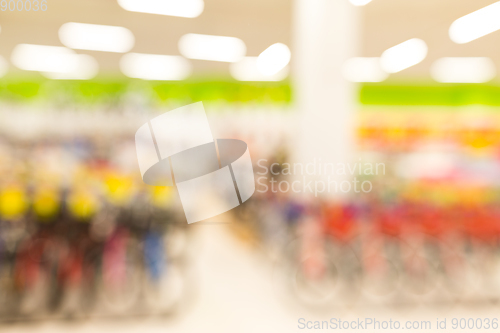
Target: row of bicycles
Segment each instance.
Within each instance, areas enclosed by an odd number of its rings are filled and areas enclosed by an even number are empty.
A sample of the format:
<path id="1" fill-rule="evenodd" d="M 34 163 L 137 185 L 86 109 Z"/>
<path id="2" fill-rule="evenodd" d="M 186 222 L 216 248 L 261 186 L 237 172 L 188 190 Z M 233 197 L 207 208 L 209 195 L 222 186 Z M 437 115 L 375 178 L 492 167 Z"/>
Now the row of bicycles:
<path id="1" fill-rule="evenodd" d="M 282 296 L 296 300 L 301 304 L 314 309 L 345 309 L 375 306 L 386 306 L 401 309 L 429 306 L 453 307 L 457 305 L 498 303 L 500 299 L 500 211 L 494 189 L 477 189 L 472 193 L 450 189 L 456 198 L 447 202 L 439 202 L 431 198 L 443 198 L 445 186 L 441 184 L 429 184 L 417 195 L 408 195 L 408 188 L 402 188 L 390 198 L 381 193 L 372 193 L 350 200 L 339 202 L 315 199 L 308 202 L 298 201 L 282 193 L 257 194 L 248 205 L 237 212 L 240 222 L 273 264 L 275 286 Z"/>
<path id="2" fill-rule="evenodd" d="M 129 175 L 118 171 L 105 163 L 95 164 L 90 163 L 73 174 L 69 183 L 56 179 L 50 174 L 34 176 L 28 172 L 7 177 L 0 183 L 0 320 L 20 320 L 44 318 L 73 318 L 101 316 L 160 315 L 169 315 L 181 309 L 193 290 L 188 266 L 190 238 L 183 215 L 175 209 L 176 205 L 171 203 L 173 194 L 167 187 L 146 187 Z"/>

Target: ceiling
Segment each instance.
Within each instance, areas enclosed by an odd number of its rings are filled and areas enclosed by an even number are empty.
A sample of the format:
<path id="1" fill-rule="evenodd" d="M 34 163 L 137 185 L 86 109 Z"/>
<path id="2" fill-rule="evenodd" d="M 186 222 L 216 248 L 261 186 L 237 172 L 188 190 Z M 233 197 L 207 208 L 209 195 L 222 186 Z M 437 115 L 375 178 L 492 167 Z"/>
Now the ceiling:
<path id="1" fill-rule="evenodd" d="M 271 44 L 279 42 L 291 45 L 293 62 L 292 27 L 293 0 L 205 0 L 205 10 L 199 17 L 192 19 L 128 12 L 121 8 L 115 0 L 48 0 L 48 9 L 44 12 L 20 12 L 0 11 L 0 54 L 8 60 L 15 44 L 24 43 L 55 45 L 62 45 L 58 37 L 58 29 L 64 22 L 77 22 L 124 26 L 133 32 L 136 42 L 132 52 L 174 55 L 179 55 L 177 43 L 180 37 L 188 32 L 239 37 L 247 44 L 247 55 L 256 56 Z M 393 76 L 429 78 L 429 67 L 435 59 L 445 56 L 487 56 L 492 58 L 500 70 L 500 31 L 463 45 L 454 44 L 448 37 L 448 28 L 455 19 L 494 2 L 489 0 L 374 0 L 366 6 L 357 8 L 362 18 L 360 56 L 379 56 L 386 49 L 408 39 L 416 37 L 423 39 L 429 47 L 428 56 L 424 62 Z M 89 51 L 77 51 L 96 57 L 102 73 L 119 73 L 118 63 L 121 54 Z M 228 75 L 228 64 L 224 63 L 193 60 L 194 73 L 202 75 Z"/>

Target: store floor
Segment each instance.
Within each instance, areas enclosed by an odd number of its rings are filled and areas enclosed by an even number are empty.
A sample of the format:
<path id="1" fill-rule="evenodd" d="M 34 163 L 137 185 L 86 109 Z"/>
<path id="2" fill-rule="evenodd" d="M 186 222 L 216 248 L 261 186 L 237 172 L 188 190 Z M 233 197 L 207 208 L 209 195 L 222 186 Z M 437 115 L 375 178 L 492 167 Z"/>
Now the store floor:
<path id="1" fill-rule="evenodd" d="M 172 318 L 145 318 L 117 320 L 102 320 L 66 322 L 21 323 L 0 326 L 0 333 L 19 333 L 30 332 L 57 333 L 61 332 L 82 333 L 118 332 L 123 333 L 136 332 L 147 333 L 158 332 L 186 333 L 197 332 L 230 333 L 301 332 L 305 331 L 298 328 L 300 318 L 310 321 L 329 321 L 331 317 L 356 318 L 355 314 L 329 313 L 315 314 L 286 302 L 276 292 L 276 287 L 273 282 L 271 265 L 262 258 L 255 250 L 239 241 L 230 232 L 227 224 L 190 225 L 195 231 L 197 270 L 197 297 L 184 313 Z M 478 308 L 477 310 L 454 310 L 442 314 L 440 318 L 447 317 L 447 330 L 435 328 L 438 315 L 433 311 L 423 311 L 408 313 L 391 313 L 386 310 L 378 310 L 371 313 L 357 314 L 362 317 L 374 317 L 378 320 L 424 320 L 431 322 L 432 328 L 424 331 L 452 331 L 451 318 L 487 317 L 494 318 L 495 309 Z"/>

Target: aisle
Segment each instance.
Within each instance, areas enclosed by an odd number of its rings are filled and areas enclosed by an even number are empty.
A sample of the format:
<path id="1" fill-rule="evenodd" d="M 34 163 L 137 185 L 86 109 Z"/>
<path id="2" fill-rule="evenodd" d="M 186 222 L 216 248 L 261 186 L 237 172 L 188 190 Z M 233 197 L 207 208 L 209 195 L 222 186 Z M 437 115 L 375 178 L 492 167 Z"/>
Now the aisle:
<path id="1" fill-rule="evenodd" d="M 170 319 L 147 318 L 116 320 L 99 320 L 87 322 L 53 322 L 22 324 L 0 327 L 2 333 L 26 333 L 30 332 L 51 333 L 106 333 L 111 332 L 130 333 L 134 332 L 149 333 L 163 332 L 180 333 L 274 333 L 303 332 L 308 330 L 298 330 L 298 319 L 327 321 L 334 317 L 340 317 L 344 320 L 356 320 L 356 314 L 324 313 L 320 315 L 313 315 L 304 309 L 295 307 L 280 300 L 273 287 L 269 264 L 250 248 L 238 242 L 229 231 L 226 224 L 193 225 L 197 248 L 198 296 L 193 305 L 183 315 Z M 417 313 L 392 313 L 386 310 L 375 309 L 369 313 L 359 314 L 363 318 L 371 316 L 381 321 L 390 319 L 402 321 L 424 320 L 432 322 L 432 328 L 424 331 L 429 332 L 440 332 L 453 331 L 450 326 L 450 318 L 487 317 L 495 317 L 495 308 L 485 309 L 478 308 L 474 311 L 456 310 L 441 314 L 429 311 Z M 448 317 L 448 330 L 436 330 L 435 322 L 437 316 L 441 318 Z M 340 331 L 328 329 L 311 331 Z M 389 330 L 364 330 L 372 332 Z M 348 330 L 348 332 L 357 332 L 363 330 Z"/>
<path id="2" fill-rule="evenodd" d="M 226 225 L 203 225 L 197 226 L 200 245 L 199 251 L 200 275 L 200 293 L 198 301 L 190 314 L 178 324 L 179 332 L 196 332 L 201 330 L 205 332 L 276 332 L 283 328 L 284 323 L 293 324 L 293 318 L 285 310 L 275 295 L 270 277 L 269 265 L 250 248 L 239 243 L 229 232 Z"/>

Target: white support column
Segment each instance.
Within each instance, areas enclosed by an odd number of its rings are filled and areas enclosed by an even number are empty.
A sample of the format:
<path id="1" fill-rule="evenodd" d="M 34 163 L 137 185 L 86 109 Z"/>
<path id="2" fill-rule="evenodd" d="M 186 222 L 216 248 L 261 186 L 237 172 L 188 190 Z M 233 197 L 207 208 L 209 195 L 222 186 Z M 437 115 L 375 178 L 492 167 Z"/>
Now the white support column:
<path id="1" fill-rule="evenodd" d="M 358 9 L 346 0 L 295 0 L 294 17 L 293 72 L 295 100 L 299 115 L 298 136 L 296 141 L 294 158 L 297 162 L 322 164 L 327 163 L 350 163 L 352 158 L 354 133 L 353 119 L 356 96 L 355 86 L 341 76 L 341 67 L 345 60 L 356 55 L 358 44 Z M 309 180 L 317 179 L 326 182 L 329 177 L 324 175 L 307 176 Z M 339 182 L 347 178 L 343 176 L 331 176 Z M 334 197 L 340 194 L 332 191 L 329 195 Z"/>

